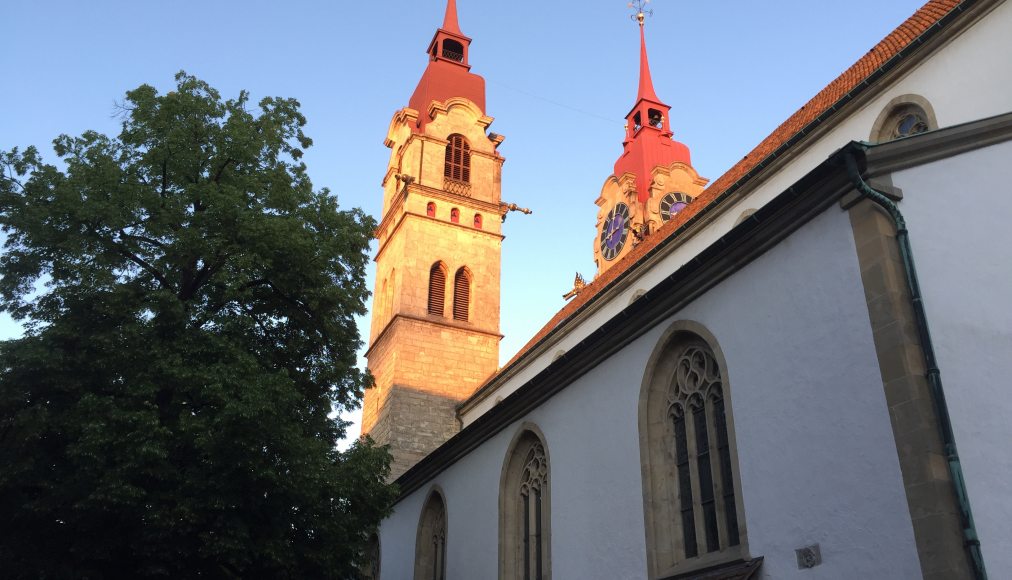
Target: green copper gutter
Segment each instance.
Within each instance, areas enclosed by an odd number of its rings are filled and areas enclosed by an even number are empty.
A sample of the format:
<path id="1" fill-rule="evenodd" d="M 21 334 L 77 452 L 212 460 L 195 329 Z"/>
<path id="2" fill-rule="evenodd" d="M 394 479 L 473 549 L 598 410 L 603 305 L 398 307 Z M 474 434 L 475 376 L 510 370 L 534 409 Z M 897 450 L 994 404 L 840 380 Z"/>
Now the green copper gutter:
<path id="1" fill-rule="evenodd" d="M 976 580 L 986 580 L 987 576 L 958 454 L 942 383 L 941 376 L 934 350 L 914 262 L 905 220 L 897 205 L 886 195 L 872 188 L 863 178 L 859 169 L 855 152 L 863 154 L 870 146 L 859 143 L 851 143 L 842 151 L 849 179 L 861 194 L 883 208 L 893 220 L 896 228 L 896 237 L 917 326 L 918 333 L 927 366 L 927 380 L 938 417 L 938 421 L 954 491 L 959 505 L 965 546 Z"/>

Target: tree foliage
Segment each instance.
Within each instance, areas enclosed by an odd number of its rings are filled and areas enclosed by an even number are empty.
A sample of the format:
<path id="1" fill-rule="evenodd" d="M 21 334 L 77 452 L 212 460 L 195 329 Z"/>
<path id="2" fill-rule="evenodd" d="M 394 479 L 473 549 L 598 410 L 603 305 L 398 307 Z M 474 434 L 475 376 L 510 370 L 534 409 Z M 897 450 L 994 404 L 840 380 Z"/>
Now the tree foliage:
<path id="1" fill-rule="evenodd" d="M 121 133 L 115 139 L 90 131 L 78 137 L 61 136 L 53 142 L 64 169 L 43 163 L 36 148 L 0 152 L 0 224 L 7 238 L 0 264 L 0 307 L 26 323 L 26 336 L 0 344 L 0 567 L 6 577 L 45 578 L 174 577 L 347 577 L 354 574 L 357 555 L 394 498 L 385 482 L 390 463 L 386 450 L 361 441 L 342 453 L 335 448 L 346 427 L 333 413 L 356 407 L 370 378 L 355 367 L 359 336 L 353 316 L 364 313 L 366 248 L 375 222 L 359 210 L 340 211 L 332 194 L 314 190 L 300 157 L 311 144 L 295 99 L 266 98 L 254 108 L 245 92 L 230 101 L 199 79 L 180 72 L 175 91 L 162 95 L 146 84 L 126 94 Z"/>

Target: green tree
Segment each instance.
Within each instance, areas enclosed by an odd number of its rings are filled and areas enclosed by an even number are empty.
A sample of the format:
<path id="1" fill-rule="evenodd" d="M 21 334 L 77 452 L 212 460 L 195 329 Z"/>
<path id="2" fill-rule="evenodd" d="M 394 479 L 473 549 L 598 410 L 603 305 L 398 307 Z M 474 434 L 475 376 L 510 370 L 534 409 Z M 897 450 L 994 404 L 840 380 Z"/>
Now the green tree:
<path id="1" fill-rule="evenodd" d="M 201 80 L 179 72 L 176 89 L 163 96 L 147 84 L 127 93 L 122 109 L 122 131 L 116 139 L 92 132 L 53 141 L 64 170 L 42 162 L 36 148 L 0 152 L 0 226 L 7 237 L 0 265 L 0 307 L 27 325 L 23 338 L 0 343 L 0 569 L 7 578 L 218 577 L 325 578 L 353 576 L 367 539 L 391 505 L 395 491 L 385 483 L 390 461 L 386 449 L 361 441 L 342 453 L 335 448 L 346 428 L 334 413 L 356 407 L 370 378 L 355 367 L 360 338 L 353 316 L 364 312 L 366 251 L 375 222 L 359 210 L 341 211 L 327 190 L 314 191 L 301 157 L 311 142 L 302 131 L 305 121 L 294 99 L 267 98 L 252 107 L 245 92 L 229 101 Z"/>

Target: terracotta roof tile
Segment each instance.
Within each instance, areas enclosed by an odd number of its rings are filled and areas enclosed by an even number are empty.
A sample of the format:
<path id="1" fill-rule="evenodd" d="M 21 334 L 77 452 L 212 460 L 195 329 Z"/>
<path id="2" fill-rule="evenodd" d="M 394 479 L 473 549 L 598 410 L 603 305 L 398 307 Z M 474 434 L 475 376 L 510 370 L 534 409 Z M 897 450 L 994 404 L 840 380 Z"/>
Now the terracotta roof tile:
<path id="1" fill-rule="evenodd" d="M 916 40 L 955 8 L 972 0 L 931 0 L 785 121 L 732 168 L 710 184 L 696 199 L 609 269 L 584 288 L 581 293 L 559 311 L 502 369 L 509 368 L 551 332 L 596 296 L 664 240 L 670 237 L 691 219 L 716 200 L 726 191 L 759 167 L 772 154 L 785 145 L 803 129 L 823 116 L 842 98 L 860 86 L 863 81 Z M 497 372 L 486 381 L 486 385 L 497 377 Z"/>

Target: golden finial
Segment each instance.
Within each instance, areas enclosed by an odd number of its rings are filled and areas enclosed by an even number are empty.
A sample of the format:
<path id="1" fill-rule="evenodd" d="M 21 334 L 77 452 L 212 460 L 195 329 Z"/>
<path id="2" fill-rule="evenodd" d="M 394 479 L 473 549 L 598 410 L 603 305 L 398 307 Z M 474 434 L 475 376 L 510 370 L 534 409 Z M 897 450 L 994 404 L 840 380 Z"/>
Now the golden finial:
<path id="1" fill-rule="evenodd" d="M 630 17 L 638 22 L 643 27 L 646 16 L 652 15 L 652 10 L 645 7 L 649 4 L 650 0 L 635 0 L 628 3 L 628 7 L 634 10 L 635 14 Z"/>

